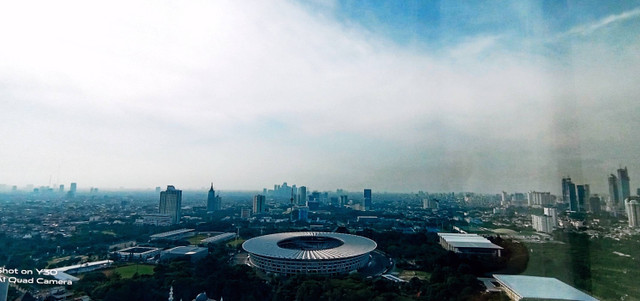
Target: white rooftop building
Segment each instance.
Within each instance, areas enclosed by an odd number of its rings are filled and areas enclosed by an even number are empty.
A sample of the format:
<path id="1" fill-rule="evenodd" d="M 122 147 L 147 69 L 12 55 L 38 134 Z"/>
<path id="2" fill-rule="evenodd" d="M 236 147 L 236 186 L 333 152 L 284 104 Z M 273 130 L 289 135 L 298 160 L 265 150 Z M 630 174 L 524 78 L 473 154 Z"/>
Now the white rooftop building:
<path id="1" fill-rule="evenodd" d="M 491 255 L 497 257 L 501 257 L 501 251 L 503 248 L 494 244 L 487 239 L 476 234 L 450 233 L 438 233 L 440 240 L 440 245 L 445 249 L 456 253 L 474 255 Z"/>
<path id="2" fill-rule="evenodd" d="M 540 300 L 569 301 L 597 301 L 599 300 L 559 280 L 555 278 L 533 276 L 511 275 L 502 275 L 496 274 L 493 275 L 505 292 L 512 300 L 517 301 Z"/>

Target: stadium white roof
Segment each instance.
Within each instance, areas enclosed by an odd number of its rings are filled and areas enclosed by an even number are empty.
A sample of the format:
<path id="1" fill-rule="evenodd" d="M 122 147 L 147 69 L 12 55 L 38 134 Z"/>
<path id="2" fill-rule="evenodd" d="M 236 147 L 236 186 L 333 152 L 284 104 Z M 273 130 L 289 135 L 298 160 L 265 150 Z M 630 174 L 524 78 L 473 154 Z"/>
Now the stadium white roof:
<path id="1" fill-rule="evenodd" d="M 286 232 L 266 235 L 250 239 L 244 242 L 242 246 L 247 252 L 261 256 L 273 258 L 297 260 L 328 260 L 355 257 L 361 255 L 366 254 L 376 249 L 377 245 L 373 240 L 363 237 L 349 234 L 326 232 Z M 283 248 L 277 243 L 287 239 L 301 238 L 310 236 L 315 237 L 323 237 L 335 239 L 343 243 L 339 246 L 331 248 L 316 250 L 307 249 L 307 250 Z"/>
<path id="2" fill-rule="evenodd" d="M 559 280 L 555 278 L 533 276 L 513 275 L 503 275 L 495 274 L 494 277 L 500 284 L 508 288 L 522 298 L 530 299 L 534 300 L 538 299 L 543 300 L 562 300 L 585 301 L 597 301 L 599 300 Z"/>
<path id="3" fill-rule="evenodd" d="M 444 239 L 448 244 L 456 248 L 478 248 L 499 249 L 503 249 L 503 248 L 490 242 L 489 240 L 483 237 L 476 234 L 449 233 L 438 233 L 438 235 Z"/>

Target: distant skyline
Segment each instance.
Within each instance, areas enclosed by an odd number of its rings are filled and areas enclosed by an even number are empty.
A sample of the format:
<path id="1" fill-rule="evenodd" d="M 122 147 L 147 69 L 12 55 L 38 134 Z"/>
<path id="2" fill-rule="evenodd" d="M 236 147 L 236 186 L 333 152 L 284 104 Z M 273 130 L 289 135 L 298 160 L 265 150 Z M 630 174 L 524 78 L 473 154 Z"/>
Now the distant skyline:
<path id="1" fill-rule="evenodd" d="M 222 190 L 255 190 L 286 182 L 320 190 L 363 190 L 403 192 L 472 191 L 482 193 L 545 191 L 560 194 L 562 177 L 570 176 L 575 184 L 590 184 L 593 193 L 608 193 L 607 177 L 621 167 L 628 166 L 632 195 L 640 185 L 640 24 L 640 1 L 330 1 L 201 1 L 178 2 L 136 1 L 85 2 L 16 1 L 0 4 L 0 58 L 0 136 L 4 139 L 0 151 L 0 183 L 17 186 L 79 183 L 80 188 L 147 188 L 173 186 L 186 190 L 209 186 L 211 181 Z"/>

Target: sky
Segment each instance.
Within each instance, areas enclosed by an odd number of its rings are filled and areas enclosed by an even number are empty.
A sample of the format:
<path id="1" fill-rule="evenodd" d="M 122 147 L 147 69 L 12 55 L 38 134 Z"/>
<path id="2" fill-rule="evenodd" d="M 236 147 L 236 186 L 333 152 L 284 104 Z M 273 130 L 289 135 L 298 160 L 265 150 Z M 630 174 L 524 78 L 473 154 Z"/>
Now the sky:
<path id="1" fill-rule="evenodd" d="M 607 175 L 627 165 L 633 193 L 640 184 L 640 1 L 130 1 L 97 3 L 86 1 L 10 1 L 0 4 L 0 137 L 0 183 L 19 187 L 78 183 L 79 189 L 144 188 L 173 185 L 180 189 L 207 188 L 212 181 L 218 190 L 257 190 L 284 182 L 308 186 L 309 190 L 362 189 L 396 192 L 433 192 L 466 191 L 485 193 L 540 191 L 560 192 L 561 177 L 569 176 L 578 184 L 590 184 L 592 192 L 607 194 Z"/>

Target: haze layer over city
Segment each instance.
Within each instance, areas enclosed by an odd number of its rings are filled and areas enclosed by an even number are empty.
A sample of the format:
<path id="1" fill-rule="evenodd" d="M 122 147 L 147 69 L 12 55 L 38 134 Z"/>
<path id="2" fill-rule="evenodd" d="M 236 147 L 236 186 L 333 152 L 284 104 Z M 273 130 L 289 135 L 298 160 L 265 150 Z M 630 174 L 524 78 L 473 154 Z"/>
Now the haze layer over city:
<path id="1" fill-rule="evenodd" d="M 146 189 L 172 184 L 184 189 L 201 189 L 211 181 L 226 190 L 258 190 L 275 182 L 305 183 L 320 190 L 372 188 L 376 191 L 468 191 L 490 193 L 533 190 L 560 193 L 558 179 L 568 176 L 580 183 L 590 183 L 593 192 L 607 193 L 607 175 L 627 165 L 631 179 L 640 179 L 639 112 L 638 92 L 640 5 L 637 1 L 607 2 L 554 2 L 522 1 L 502 3 L 408 2 L 283 1 L 264 3 L 192 1 L 180 5 L 139 1 L 103 4 L 72 1 L 62 3 L 21 1 L 1 4 L 0 31 L 4 41 L 0 51 L 0 109 L 4 112 L 0 127 L 4 142 L 0 154 L 4 159 L 0 180 L 6 187 L 47 186 L 76 182 L 83 187 Z"/>

